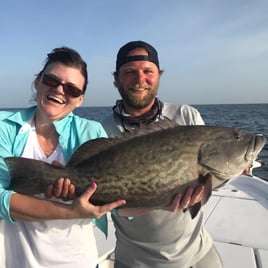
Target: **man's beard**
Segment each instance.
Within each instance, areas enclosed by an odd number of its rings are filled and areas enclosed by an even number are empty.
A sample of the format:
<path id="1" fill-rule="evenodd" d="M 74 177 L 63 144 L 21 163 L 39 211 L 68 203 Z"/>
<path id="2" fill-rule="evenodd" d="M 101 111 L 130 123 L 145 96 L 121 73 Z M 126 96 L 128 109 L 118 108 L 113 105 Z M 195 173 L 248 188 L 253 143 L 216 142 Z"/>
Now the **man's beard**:
<path id="1" fill-rule="evenodd" d="M 117 87 L 120 94 L 125 103 L 130 107 L 136 109 L 142 109 L 146 107 L 152 103 L 156 96 L 158 91 L 158 83 L 154 88 L 146 86 L 146 88 L 149 88 L 146 95 L 140 98 L 136 95 L 131 93 L 129 90 L 125 90 L 119 83 L 117 86 Z"/>

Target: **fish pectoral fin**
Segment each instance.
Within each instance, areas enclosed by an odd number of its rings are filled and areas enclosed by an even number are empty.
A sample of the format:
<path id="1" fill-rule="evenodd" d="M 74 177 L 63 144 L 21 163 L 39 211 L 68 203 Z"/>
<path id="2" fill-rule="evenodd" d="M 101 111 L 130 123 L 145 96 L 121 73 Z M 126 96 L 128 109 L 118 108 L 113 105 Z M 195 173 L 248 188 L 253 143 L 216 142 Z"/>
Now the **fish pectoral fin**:
<path id="1" fill-rule="evenodd" d="M 201 201 L 197 203 L 190 207 L 189 206 L 189 211 L 191 215 L 192 219 L 194 219 L 200 210 L 202 205 L 206 204 L 206 203 L 210 197 L 212 192 L 212 175 L 209 173 L 205 174 L 207 175 L 200 175 L 198 179 L 198 182 L 205 187 L 203 192 Z"/>
<path id="2" fill-rule="evenodd" d="M 204 176 L 202 176 L 202 180 L 203 180 L 202 184 L 204 185 L 204 191 L 202 195 L 201 204 L 202 205 L 206 204 L 211 195 L 213 186 L 212 181 L 212 175 L 209 173 L 208 173 Z"/>
<path id="3" fill-rule="evenodd" d="M 191 218 L 194 219 L 200 210 L 201 208 L 201 202 L 197 203 L 194 205 L 190 207 L 189 206 L 190 215 L 191 213 Z"/>
<path id="4" fill-rule="evenodd" d="M 199 184 L 204 186 L 204 190 L 202 196 L 201 205 L 204 205 L 208 200 L 211 195 L 213 187 L 213 182 L 212 184 L 213 176 L 211 173 L 207 173 L 204 175 L 199 174 L 199 176 L 197 180 L 199 183 Z"/>

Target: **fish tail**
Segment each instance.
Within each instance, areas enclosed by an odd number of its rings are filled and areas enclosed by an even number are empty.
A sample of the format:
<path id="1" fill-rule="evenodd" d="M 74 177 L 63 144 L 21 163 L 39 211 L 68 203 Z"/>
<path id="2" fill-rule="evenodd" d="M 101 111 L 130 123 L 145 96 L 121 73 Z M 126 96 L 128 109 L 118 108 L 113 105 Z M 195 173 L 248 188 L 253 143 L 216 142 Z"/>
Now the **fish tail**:
<path id="1" fill-rule="evenodd" d="M 29 195 L 45 192 L 46 187 L 53 181 L 48 179 L 49 175 L 48 176 L 49 170 L 56 169 L 52 166 L 42 161 L 25 158 L 19 157 L 8 157 L 3 159 L 8 167 L 11 181 L 8 189 L 13 190 L 19 193 Z"/>

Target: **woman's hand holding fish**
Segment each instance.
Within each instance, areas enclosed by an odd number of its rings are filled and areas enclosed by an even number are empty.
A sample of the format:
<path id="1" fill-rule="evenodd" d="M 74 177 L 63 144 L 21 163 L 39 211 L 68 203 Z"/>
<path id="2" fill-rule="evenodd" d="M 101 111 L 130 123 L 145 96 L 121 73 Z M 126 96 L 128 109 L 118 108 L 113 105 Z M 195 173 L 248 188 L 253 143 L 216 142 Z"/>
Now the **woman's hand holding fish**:
<path id="1" fill-rule="evenodd" d="M 97 187 L 96 183 L 92 183 L 91 185 L 80 197 L 76 198 L 71 206 L 72 210 L 76 215 L 77 218 L 99 218 L 108 212 L 117 207 L 122 206 L 126 204 L 126 200 L 120 200 L 101 206 L 96 206 L 90 203 L 89 200 L 96 190 Z"/>
<path id="2" fill-rule="evenodd" d="M 61 178 L 59 179 L 58 179 L 57 183 L 53 185 L 49 185 L 46 190 L 45 194 L 46 198 L 50 198 L 53 196 L 60 198 L 64 201 L 73 200 L 76 198 L 75 190 L 75 186 L 72 184 L 70 179 L 68 178 Z M 54 161 L 53 160 L 52 165 L 56 167 L 60 167 L 64 168 L 63 164 L 62 166 L 58 161 Z"/>
<path id="3" fill-rule="evenodd" d="M 46 198 L 50 198 L 53 196 L 60 198 L 64 201 L 73 200 L 76 198 L 75 190 L 75 186 L 72 184 L 70 179 L 68 178 L 61 178 L 59 179 L 58 179 L 57 183 L 53 185 L 49 185 L 46 190 L 45 194 Z"/>

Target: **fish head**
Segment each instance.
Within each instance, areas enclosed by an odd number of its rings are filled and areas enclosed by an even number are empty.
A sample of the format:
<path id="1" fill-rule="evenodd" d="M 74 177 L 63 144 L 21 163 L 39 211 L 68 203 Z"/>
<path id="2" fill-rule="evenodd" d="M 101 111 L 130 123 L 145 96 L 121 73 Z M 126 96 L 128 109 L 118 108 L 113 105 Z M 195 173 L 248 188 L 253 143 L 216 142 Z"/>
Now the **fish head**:
<path id="1" fill-rule="evenodd" d="M 264 146 L 266 142 L 266 138 L 262 135 L 256 135 L 248 133 L 244 131 L 231 128 L 220 128 L 215 131 L 214 138 L 212 134 L 210 140 L 201 144 L 198 156 L 198 163 L 203 167 L 204 167 L 217 178 L 221 180 L 228 180 L 237 177 L 242 174 L 244 170 L 250 166 Z"/>

